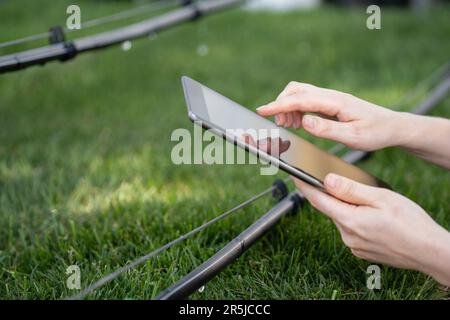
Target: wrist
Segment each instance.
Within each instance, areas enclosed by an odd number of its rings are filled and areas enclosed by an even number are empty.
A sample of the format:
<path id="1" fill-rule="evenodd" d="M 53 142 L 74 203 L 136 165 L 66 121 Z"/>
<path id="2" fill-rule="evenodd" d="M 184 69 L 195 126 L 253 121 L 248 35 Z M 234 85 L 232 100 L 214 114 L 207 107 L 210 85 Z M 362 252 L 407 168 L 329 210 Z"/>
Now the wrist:
<path id="1" fill-rule="evenodd" d="M 419 149 L 421 144 L 422 144 L 422 140 L 425 135 L 426 127 L 423 122 L 423 117 L 418 116 L 414 114 L 406 112 L 396 112 L 396 116 L 392 118 L 396 123 L 390 127 L 394 129 L 394 132 L 392 134 L 393 137 L 391 146 L 401 147 L 406 149 L 413 150 Z"/>
<path id="2" fill-rule="evenodd" d="M 437 228 L 432 237 L 429 237 L 426 246 L 426 251 L 422 256 L 422 262 L 418 270 L 423 272 L 433 277 L 436 281 L 450 288 L 450 232 L 438 225 L 436 225 Z"/>

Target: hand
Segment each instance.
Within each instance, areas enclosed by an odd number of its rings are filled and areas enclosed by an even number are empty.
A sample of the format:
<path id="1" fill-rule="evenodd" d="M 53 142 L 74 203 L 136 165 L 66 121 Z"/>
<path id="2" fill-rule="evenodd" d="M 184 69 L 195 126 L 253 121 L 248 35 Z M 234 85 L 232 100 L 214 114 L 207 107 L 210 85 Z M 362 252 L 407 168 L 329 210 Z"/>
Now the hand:
<path id="1" fill-rule="evenodd" d="M 418 270 L 431 275 L 437 280 L 450 287 L 450 233 L 441 227 L 420 207 L 410 200 L 390 190 L 368 186 L 334 174 L 329 174 L 325 179 L 324 183 L 327 194 L 297 179 L 294 179 L 296 186 L 312 205 L 333 220 L 339 231 L 345 245 L 349 247 L 355 256 L 367 260 L 382 263 L 401 268 Z"/>
<path id="2" fill-rule="evenodd" d="M 299 128 L 303 127 L 308 132 L 316 136 L 337 141 L 355 149 L 370 151 L 390 146 L 396 145 L 399 141 L 401 133 L 398 129 L 398 121 L 400 113 L 378 106 L 348 94 L 333 90 L 321 88 L 309 84 L 294 82 L 290 82 L 275 101 L 256 109 L 261 116 L 275 116 L 275 122 L 280 126 Z M 306 112 L 337 118 L 334 120 L 312 115 L 305 115 Z"/>

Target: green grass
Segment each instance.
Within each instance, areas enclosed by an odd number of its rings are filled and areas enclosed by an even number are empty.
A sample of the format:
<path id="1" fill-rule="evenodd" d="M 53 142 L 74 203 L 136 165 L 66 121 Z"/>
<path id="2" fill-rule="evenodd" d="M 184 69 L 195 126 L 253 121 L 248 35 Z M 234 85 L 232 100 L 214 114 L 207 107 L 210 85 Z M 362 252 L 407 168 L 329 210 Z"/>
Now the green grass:
<path id="1" fill-rule="evenodd" d="M 412 87 L 450 57 L 448 6 L 421 16 L 402 10 L 382 9 L 382 31 L 367 31 L 364 9 L 347 11 L 328 8 L 312 11 L 281 14 L 253 13 L 236 9 L 175 28 L 160 34 L 156 40 L 134 41 L 132 50 L 124 52 L 117 48 L 82 55 L 66 64 L 54 63 L 0 76 L 0 297 L 6 299 L 59 299 L 75 293 L 66 288 L 66 267 L 75 263 L 81 268 L 83 287 L 139 256 L 152 250 L 266 188 L 275 177 L 260 176 L 258 166 L 175 166 L 170 161 L 171 148 L 170 133 L 177 128 L 192 128 L 187 116 L 179 81 L 181 74 L 190 75 L 251 108 L 274 98 L 288 81 L 297 80 L 346 91 L 383 105 L 392 106 Z M 285 218 L 278 226 L 192 298 L 233 299 L 330 299 L 388 299 L 449 298 L 448 294 L 430 278 L 417 272 L 382 267 L 382 290 L 372 292 L 366 289 L 366 268 L 370 263 L 355 258 L 344 246 L 333 223 L 307 206 L 300 214 Z M 266 211 L 274 202 L 267 198 L 224 220 L 99 290 L 89 298 L 148 299 L 180 278 L 209 257 Z M 450 173 L 417 159 L 400 150 L 391 149 L 378 152 L 361 166 L 389 183 L 399 192 L 419 203 L 444 227 L 450 228 Z M 0 3 L 0 42 L 46 30 L 49 25 L 65 22 L 65 6 L 73 1 L 35 1 L 16 0 Z M 79 1 L 85 19 L 129 7 L 125 1 Z M 449 98 L 433 111 L 434 115 L 450 117 L 450 103 Z M 204 43 L 210 48 L 207 56 L 199 56 L 196 49 Z M 314 140 L 326 149 L 332 143 Z"/>

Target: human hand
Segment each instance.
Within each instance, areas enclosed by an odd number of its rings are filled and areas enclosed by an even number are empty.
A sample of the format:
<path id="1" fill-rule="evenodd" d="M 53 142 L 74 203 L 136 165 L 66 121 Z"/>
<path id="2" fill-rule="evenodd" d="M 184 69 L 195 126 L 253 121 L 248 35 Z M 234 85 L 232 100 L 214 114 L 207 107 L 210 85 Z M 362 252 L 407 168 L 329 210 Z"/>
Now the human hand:
<path id="1" fill-rule="evenodd" d="M 295 178 L 294 181 L 297 187 L 313 206 L 333 220 L 337 227 L 344 243 L 354 255 L 360 258 L 401 268 L 412 269 L 427 273 L 443 284 L 450 286 L 450 233 L 437 224 L 422 208 L 410 200 L 390 190 L 368 186 L 334 174 L 329 174 L 325 179 L 324 183 L 327 194 Z"/>
<path id="2" fill-rule="evenodd" d="M 258 107 L 257 112 L 263 116 L 275 116 L 275 123 L 280 126 L 298 128 L 302 127 L 307 131 L 315 136 L 337 141 L 355 149 L 370 151 L 398 144 L 400 138 L 399 125 L 400 113 L 381 107 L 345 93 L 334 90 L 317 87 L 309 84 L 294 82 L 290 82 L 276 100 L 264 106 Z M 304 115 L 309 112 L 328 117 L 333 117 L 337 120 L 333 120 L 313 115 Z"/>

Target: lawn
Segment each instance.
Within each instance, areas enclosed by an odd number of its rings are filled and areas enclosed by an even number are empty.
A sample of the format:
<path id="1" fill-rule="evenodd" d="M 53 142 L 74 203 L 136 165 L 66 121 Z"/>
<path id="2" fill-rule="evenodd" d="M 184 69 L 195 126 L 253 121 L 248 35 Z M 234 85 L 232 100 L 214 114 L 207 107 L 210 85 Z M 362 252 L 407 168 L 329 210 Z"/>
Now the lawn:
<path id="1" fill-rule="evenodd" d="M 180 75 L 187 74 L 252 109 L 274 98 L 291 79 L 346 91 L 379 104 L 394 107 L 403 95 L 450 57 L 448 6 L 420 15 L 398 9 L 382 9 L 382 31 L 369 31 L 365 26 L 365 9 L 348 10 L 329 8 L 280 14 L 252 12 L 235 9 L 174 28 L 149 39 L 134 41 L 131 51 L 123 51 L 118 47 L 82 55 L 68 63 L 54 63 L 0 76 L 0 297 L 6 299 L 59 299 L 74 294 L 66 286 L 66 268 L 73 264 L 80 266 L 82 287 L 197 226 L 269 186 L 275 178 L 259 175 L 259 167 L 254 165 L 225 166 L 187 165 L 175 166 L 170 160 L 172 131 L 177 128 L 193 129 L 188 119 L 180 85 Z M 432 279 L 419 273 L 382 266 L 382 289 L 373 291 L 366 289 L 366 269 L 371 263 L 353 257 L 343 244 L 333 224 L 318 212 L 306 205 L 300 214 L 287 217 L 263 239 L 191 298 L 198 299 L 412 299 L 449 298 L 449 294 Z M 88 297 L 103 299 L 149 299 L 200 264 L 265 212 L 275 202 L 266 198 L 216 224 L 144 265 L 126 274 Z M 394 189 L 417 202 L 446 228 L 450 228 L 450 173 L 413 157 L 401 150 L 391 149 L 378 152 L 359 165 L 393 185 Z M 12 0 L 0 2 L 0 42 L 47 30 L 49 26 L 65 22 L 65 7 L 74 1 Z M 82 9 L 82 19 L 89 19 L 130 7 L 127 1 L 77 1 Z M 433 111 L 434 115 L 450 117 L 450 102 L 449 98 Z M 313 140 L 322 147 L 328 149 L 332 142 Z M 401 107 L 405 110 L 412 107 L 411 103 Z"/>

